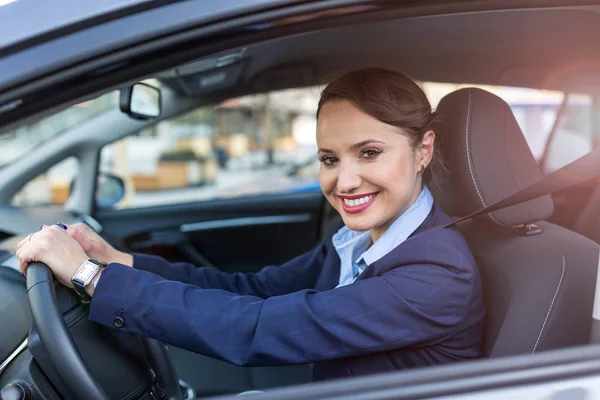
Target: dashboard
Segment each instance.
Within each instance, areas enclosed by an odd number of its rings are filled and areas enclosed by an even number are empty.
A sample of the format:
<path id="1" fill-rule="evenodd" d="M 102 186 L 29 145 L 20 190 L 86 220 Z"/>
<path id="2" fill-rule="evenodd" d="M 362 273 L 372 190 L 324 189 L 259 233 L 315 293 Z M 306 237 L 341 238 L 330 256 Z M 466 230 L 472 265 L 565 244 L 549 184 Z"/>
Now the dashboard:
<path id="1" fill-rule="evenodd" d="M 82 218 L 92 218 L 85 216 L 81 216 L 73 212 L 68 211 L 61 207 L 54 207 L 50 206 L 21 208 L 10 205 L 0 205 L 0 239 L 5 239 L 12 236 L 24 236 L 32 232 L 39 230 L 41 224 L 51 225 L 59 222 L 68 223 L 73 223 L 78 221 Z"/>

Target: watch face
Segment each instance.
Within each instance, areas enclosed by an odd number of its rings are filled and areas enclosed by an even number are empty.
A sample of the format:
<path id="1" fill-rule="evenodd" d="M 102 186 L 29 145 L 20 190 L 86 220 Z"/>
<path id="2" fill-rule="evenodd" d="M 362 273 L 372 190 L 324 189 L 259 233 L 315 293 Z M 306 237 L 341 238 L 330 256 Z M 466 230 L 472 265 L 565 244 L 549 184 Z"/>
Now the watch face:
<path id="1" fill-rule="evenodd" d="M 100 267 L 99 265 L 91 262 L 89 260 L 82 264 L 73 278 L 77 280 L 83 282 L 87 282 L 93 277 Z"/>

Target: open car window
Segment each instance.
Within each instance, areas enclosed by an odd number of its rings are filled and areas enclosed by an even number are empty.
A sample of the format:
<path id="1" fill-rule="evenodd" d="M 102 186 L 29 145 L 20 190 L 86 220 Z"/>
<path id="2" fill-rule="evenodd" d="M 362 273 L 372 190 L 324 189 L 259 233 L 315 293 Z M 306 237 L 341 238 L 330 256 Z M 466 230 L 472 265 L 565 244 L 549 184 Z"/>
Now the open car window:
<path id="1" fill-rule="evenodd" d="M 318 88 L 310 88 L 286 90 L 231 99 L 214 106 L 201 107 L 174 118 L 163 121 L 149 128 L 104 147 L 101 153 L 100 171 L 120 177 L 125 182 L 126 195 L 114 208 L 135 208 L 225 198 L 319 190 L 315 132 L 316 126 L 315 116 L 319 93 Z"/>

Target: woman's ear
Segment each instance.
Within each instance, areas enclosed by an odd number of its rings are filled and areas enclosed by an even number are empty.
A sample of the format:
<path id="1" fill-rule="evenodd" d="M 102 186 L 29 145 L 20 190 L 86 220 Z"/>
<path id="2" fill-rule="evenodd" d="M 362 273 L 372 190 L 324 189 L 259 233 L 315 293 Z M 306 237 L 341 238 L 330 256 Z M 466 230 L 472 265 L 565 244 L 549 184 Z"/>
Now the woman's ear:
<path id="1" fill-rule="evenodd" d="M 424 134 L 421 144 L 419 146 L 417 155 L 418 169 L 422 171 L 430 164 L 434 153 L 435 139 L 435 134 L 431 129 Z"/>

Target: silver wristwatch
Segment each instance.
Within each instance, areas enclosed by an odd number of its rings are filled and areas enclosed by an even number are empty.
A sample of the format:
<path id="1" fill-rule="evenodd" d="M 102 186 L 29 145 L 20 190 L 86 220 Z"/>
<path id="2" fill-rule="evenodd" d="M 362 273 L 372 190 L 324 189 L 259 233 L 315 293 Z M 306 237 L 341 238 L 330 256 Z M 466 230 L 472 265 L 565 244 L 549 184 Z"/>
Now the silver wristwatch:
<path id="1" fill-rule="evenodd" d="M 71 281 L 75 289 L 82 299 L 83 300 L 88 300 L 89 296 L 85 290 L 92 280 L 100 270 L 106 266 L 106 264 L 100 261 L 92 259 L 88 259 L 78 268 L 73 277 Z"/>

